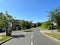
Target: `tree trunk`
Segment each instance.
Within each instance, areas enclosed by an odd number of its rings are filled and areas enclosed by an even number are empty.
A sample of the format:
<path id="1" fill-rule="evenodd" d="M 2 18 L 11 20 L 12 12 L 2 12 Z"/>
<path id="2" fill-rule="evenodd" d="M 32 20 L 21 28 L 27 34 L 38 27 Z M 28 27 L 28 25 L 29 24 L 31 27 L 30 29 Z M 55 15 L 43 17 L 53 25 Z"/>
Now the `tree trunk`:
<path id="1" fill-rule="evenodd" d="M 8 30 L 6 28 L 6 36 L 10 36 L 8 34 Z"/>

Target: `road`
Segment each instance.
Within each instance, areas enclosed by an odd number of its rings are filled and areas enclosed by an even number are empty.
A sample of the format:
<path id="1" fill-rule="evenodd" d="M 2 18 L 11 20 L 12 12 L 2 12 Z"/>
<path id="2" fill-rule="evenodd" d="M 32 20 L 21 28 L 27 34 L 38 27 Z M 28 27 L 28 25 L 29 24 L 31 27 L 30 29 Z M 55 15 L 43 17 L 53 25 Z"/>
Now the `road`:
<path id="1" fill-rule="evenodd" d="M 57 42 L 49 38 L 42 34 L 41 33 L 37 27 L 34 31 L 33 38 L 33 45 L 60 45 L 60 42 Z"/>
<path id="2" fill-rule="evenodd" d="M 42 34 L 41 33 L 39 29 L 40 28 L 36 28 L 33 32 L 18 32 L 20 31 L 14 32 L 12 33 L 13 37 L 14 38 L 9 41 L 1 45 L 60 45 L 60 43 L 53 40 L 47 37 Z"/>
<path id="3" fill-rule="evenodd" d="M 13 32 L 12 35 L 13 35 L 13 39 L 12 39 L 9 41 L 1 45 L 31 45 L 31 33 L 33 32 L 22 32 L 16 31 L 18 32 Z"/>

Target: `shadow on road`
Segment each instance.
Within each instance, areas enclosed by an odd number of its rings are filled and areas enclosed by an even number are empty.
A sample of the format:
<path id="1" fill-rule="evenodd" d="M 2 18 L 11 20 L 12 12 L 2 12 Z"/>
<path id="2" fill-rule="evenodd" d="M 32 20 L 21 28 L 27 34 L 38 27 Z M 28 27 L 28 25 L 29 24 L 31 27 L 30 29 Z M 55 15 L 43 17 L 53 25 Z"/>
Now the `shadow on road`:
<path id="1" fill-rule="evenodd" d="M 25 37 L 25 35 L 12 35 L 13 38 L 16 38 Z"/>

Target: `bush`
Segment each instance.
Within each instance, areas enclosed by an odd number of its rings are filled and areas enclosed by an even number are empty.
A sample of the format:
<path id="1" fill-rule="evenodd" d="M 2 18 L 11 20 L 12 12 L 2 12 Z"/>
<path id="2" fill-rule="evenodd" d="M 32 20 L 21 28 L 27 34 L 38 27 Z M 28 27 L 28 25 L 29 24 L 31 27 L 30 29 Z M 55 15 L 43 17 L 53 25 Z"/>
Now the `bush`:
<path id="1" fill-rule="evenodd" d="M 51 26 L 49 25 L 43 24 L 40 26 L 44 29 L 46 29 L 50 30 L 51 28 Z"/>
<path id="2" fill-rule="evenodd" d="M 48 26 L 47 29 L 50 30 L 51 28 L 51 26 Z"/>
<path id="3" fill-rule="evenodd" d="M 60 29 L 58 29 L 58 32 L 60 32 Z"/>
<path id="4" fill-rule="evenodd" d="M 46 29 L 46 25 L 44 24 L 43 24 L 40 26 L 44 29 Z"/>
<path id="5" fill-rule="evenodd" d="M 58 29 L 58 32 L 60 32 L 60 26 Z"/>

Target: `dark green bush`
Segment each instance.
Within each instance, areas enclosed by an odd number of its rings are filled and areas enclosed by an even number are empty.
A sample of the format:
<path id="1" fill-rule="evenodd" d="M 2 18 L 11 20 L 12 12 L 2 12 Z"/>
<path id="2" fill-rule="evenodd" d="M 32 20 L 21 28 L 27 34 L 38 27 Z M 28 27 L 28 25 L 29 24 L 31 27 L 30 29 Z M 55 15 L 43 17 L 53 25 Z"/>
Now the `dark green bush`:
<path id="1" fill-rule="evenodd" d="M 58 32 L 60 32 L 60 27 L 58 27 Z"/>
<path id="2" fill-rule="evenodd" d="M 47 26 L 46 30 L 47 29 L 50 30 L 51 28 L 51 26 Z"/>
<path id="3" fill-rule="evenodd" d="M 60 32 L 60 29 L 58 29 L 58 32 Z"/>

